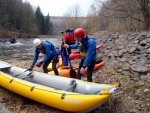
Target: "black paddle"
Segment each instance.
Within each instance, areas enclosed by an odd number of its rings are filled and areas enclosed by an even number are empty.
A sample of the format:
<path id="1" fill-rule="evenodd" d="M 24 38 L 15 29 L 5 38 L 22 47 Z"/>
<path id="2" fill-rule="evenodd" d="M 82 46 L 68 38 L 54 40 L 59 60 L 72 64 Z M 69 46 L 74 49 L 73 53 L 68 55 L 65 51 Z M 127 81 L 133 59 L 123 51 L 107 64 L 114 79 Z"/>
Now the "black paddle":
<path id="1" fill-rule="evenodd" d="M 76 78 L 76 73 L 72 66 L 69 56 L 67 48 L 65 48 L 66 50 L 67 56 L 69 60 L 70 66 L 70 77 L 72 78 Z M 65 39 L 63 37 L 64 44 L 66 44 Z M 63 34 L 65 32 L 61 32 L 63 36 Z"/>

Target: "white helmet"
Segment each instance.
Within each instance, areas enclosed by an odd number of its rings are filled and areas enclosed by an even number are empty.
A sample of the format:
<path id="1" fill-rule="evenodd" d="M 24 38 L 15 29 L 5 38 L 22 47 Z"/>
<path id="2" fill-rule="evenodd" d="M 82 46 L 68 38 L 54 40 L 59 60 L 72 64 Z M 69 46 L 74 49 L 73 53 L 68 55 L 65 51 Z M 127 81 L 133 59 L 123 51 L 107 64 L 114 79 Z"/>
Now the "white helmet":
<path id="1" fill-rule="evenodd" d="M 33 43 L 36 47 L 37 46 L 41 44 L 41 40 L 37 38 L 33 41 Z"/>

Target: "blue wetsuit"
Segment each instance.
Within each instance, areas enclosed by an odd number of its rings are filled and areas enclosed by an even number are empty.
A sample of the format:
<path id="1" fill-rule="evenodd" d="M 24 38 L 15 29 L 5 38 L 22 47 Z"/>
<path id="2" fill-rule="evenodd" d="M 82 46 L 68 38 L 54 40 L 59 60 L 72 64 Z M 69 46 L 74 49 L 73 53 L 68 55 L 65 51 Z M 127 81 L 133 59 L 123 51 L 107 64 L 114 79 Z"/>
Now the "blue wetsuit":
<path id="1" fill-rule="evenodd" d="M 46 41 L 47 42 L 43 42 L 42 45 L 43 46 L 42 49 L 38 49 L 36 46 L 35 51 L 35 53 L 34 58 L 32 62 L 32 65 L 35 65 L 36 61 L 37 62 L 39 55 L 40 52 L 44 54 L 45 54 L 45 56 L 42 60 L 41 62 L 44 63 L 43 66 L 44 73 L 48 73 L 47 67 L 52 60 L 53 60 L 52 67 L 56 75 L 58 75 L 58 70 L 56 69 L 56 65 L 58 61 L 58 56 L 59 54 L 56 49 L 51 43 Z"/>
<path id="2" fill-rule="evenodd" d="M 84 68 L 88 67 L 87 74 L 87 81 L 92 82 L 92 75 L 96 61 L 96 53 L 95 46 L 96 48 L 96 43 L 95 39 L 91 38 L 90 36 L 86 35 L 86 37 L 82 39 L 81 43 L 84 47 L 85 52 L 86 50 L 86 54 L 84 57 L 83 55 L 79 66 L 77 77 L 79 79 L 81 79 L 80 69 L 83 67 Z M 76 49 L 79 45 L 79 43 L 77 42 L 73 45 L 68 46 L 72 49 Z"/>

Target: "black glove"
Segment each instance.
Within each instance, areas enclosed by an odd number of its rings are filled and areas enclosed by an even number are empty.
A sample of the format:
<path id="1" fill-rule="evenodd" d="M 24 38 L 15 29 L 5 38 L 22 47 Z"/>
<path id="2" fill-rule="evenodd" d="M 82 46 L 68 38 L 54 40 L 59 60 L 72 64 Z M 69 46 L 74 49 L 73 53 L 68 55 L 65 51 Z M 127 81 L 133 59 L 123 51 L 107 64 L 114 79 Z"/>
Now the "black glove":
<path id="1" fill-rule="evenodd" d="M 32 71 L 34 66 L 35 65 L 30 65 L 32 66 L 27 70 Z"/>

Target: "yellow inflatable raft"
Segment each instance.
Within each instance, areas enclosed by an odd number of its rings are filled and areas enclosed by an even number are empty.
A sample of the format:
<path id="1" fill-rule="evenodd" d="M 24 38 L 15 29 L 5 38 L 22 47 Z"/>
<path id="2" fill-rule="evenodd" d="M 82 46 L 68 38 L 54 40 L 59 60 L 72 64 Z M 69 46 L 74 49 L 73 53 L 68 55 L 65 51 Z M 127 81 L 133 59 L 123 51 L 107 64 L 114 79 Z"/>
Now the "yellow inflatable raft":
<path id="1" fill-rule="evenodd" d="M 98 107 L 107 100 L 108 100 L 117 88 L 119 84 L 101 84 L 88 82 L 64 77 L 57 76 L 53 76 L 46 74 L 38 72 L 31 72 L 25 69 L 20 68 L 12 66 L 6 63 L 7 62 L 0 61 L 0 86 L 5 88 L 13 92 L 28 98 L 47 105 L 64 111 L 73 112 L 88 112 Z"/>

